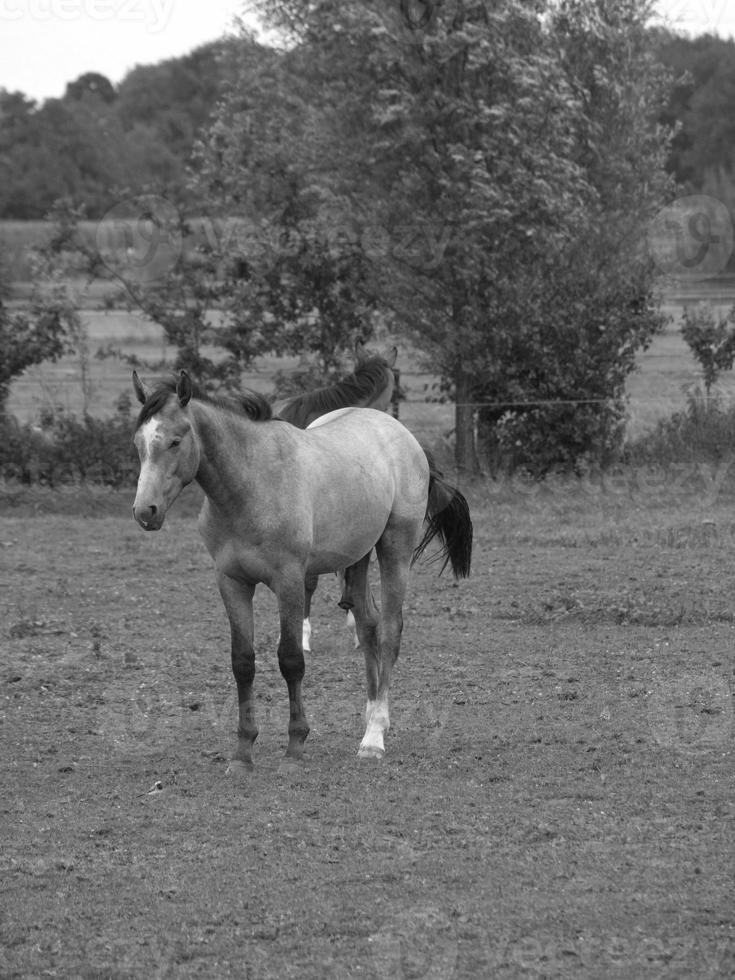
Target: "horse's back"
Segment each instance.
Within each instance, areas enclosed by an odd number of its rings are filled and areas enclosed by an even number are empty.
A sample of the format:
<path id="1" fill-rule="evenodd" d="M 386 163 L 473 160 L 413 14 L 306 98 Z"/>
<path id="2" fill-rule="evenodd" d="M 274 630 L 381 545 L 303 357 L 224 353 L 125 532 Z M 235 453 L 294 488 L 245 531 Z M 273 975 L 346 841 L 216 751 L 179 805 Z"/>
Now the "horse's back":
<path id="1" fill-rule="evenodd" d="M 428 483 L 429 466 L 426 454 L 414 436 L 401 422 L 382 411 L 370 408 L 350 407 L 336 410 L 313 420 L 305 431 L 315 447 L 330 447 L 338 452 L 355 451 L 366 458 L 388 463 L 392 466 L 416 472 L 417 477 L 424 477 Z"/>
<path id="2" fill-rule="evenodd" d="M 425 455 L 417 441 L 410 431 L 399 421 L 385 412 L 371 407 L 351 406 L 337 409 L 322 415 L 309 424 L 307 431 L 312 432 L 320 428 L 329 426 L 345 434 L 352 430 L 363 430 L 369 438 L 373 433 L 386 432 L 392 432 L 396 434 L 396 438 L 403 438 L 408 442 L 414 443 L 423 456 Z"/>

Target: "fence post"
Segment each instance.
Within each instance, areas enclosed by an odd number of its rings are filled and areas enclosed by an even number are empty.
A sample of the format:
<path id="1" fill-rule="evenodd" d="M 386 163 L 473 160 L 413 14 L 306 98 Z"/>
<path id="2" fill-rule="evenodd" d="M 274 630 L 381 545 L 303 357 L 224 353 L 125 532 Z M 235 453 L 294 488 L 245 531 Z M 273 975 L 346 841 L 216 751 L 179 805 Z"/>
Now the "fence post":
<path id="1" fill-rule="evenodd" d="M 393 367 L 394 382 L 394 386 L 391 398 L 391 411 L 394 418 L 399 419 L 400 385 L 400 369 Z"/>

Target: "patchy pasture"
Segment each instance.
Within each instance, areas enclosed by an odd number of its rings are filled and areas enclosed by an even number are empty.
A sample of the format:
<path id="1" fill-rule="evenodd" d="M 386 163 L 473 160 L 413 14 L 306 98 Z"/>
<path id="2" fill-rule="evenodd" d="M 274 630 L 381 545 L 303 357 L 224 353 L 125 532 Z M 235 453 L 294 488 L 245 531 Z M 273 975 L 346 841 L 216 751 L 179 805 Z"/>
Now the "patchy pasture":
<path id="1" fill-rule="evenodd" d="M 699 470 L 666 476 L 627 473 L 600 483 L 482 486 L 469 491 L 477 533 L 473 577 L 457 586 L 427 565 L 416 568 L 407 604 L 403 651 L 394 675 L 392 725 L 383 764 L 357 762 L 364 694 L 362 658 L 350 647 L 334 581 L 322 580 L 314 605 L 314 652 L 307 661 L 305 702 L 312 730 L 300 771 L 278 771 L 286 743 L 287 695 L 277 667 L 275 603 L 264 589 L 256 593 L 257 696 L 260 728 L 254 773 L 241 780 L 224 777 L 237 719 L 226 620 L 194 522 L 196 494 L 188 491 L 158 535 L 144 535 L 127 515 L 132 495 L 19 495 L 0 512 L 2 663 L 0 667 L 2 878 L 0 976 L 100 977 L 375 978 L 719 978 L 735 974 L 733 681 L 735 632 L 734 491 L 731 474 Z"/>

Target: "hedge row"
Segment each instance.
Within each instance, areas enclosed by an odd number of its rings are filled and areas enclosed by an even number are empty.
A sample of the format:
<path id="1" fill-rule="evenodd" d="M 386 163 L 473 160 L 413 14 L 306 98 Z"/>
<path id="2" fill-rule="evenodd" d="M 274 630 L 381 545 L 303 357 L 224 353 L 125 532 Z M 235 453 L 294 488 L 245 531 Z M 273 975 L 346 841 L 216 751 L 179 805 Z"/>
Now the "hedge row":
<path id="1" fill-rule="evenodd" d="M 116 415 L 102 420 L 86 416 L 79 418 L 62 410 L 45 413 L 40 426 L 19 423 L 13 416 L 0 416 L 0 477 L 7 481 L 55 487 L 71 483 L 92 483 L 116 488 L 135 484 L 139 469 L 138 458 L 132 442 L 133 425 L 129 396 L 123 395 L 118 403 Z"/>

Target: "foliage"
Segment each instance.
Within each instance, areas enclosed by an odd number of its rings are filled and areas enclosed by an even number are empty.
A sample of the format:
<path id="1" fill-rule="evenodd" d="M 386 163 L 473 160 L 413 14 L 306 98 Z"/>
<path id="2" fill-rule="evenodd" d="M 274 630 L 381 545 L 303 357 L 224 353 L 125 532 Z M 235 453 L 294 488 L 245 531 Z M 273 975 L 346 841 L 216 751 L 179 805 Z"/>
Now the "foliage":
<path id="1" fill-rule="evenodd" d="M 58 197 L 70 195 L 94 217 L 103 214 L 115 201 L 113 187 L 128 187 L 133 194 L 155 185 L 161 191 L 183 193 L 187 180 L 186 168 L 198 135 L 208 124 L 229 85 L 233 63 L 259 62 L 273 69 L 273 52 L 245 38 L 203 45 L 186 56 L 132 69 L 117 87 L 98 72 L 87 72 L 68 83 L 64 97 L 37 104 L 19 92 L 0 92 L 0 218 L 42 218 Z M 677 77 L 659 117 L 665 126 L 679 126 L 667 164 L 678 182 L 696 191 L 719 184 L 731 197 L 735 192 L 733 172 L 732 90 L 735 83 L 735 41 L 712 36 L 692 38 L 660 30 L 652 34 L 657 60 Z M 440 5 L 390 2 L 383 2 L 383 15 L 376 29 L 391 32 L 413 47 L 421 36 L 421 25 L 432 28 Z M 268 3 L 270 17 L 281 7 L 282 24 L 292 22 L 291 37 L 300 37 L 308 25 L 309 4 Z M 362 87 L 355 74 L 351 88 L 343 90 L 341 99 L 350 98 L 352 129 L 358 129 L 368 107 L 361 99 Z M 321 56 L 312 66 L 314 76 L 327 74 L 333 35 L 321 30 Z M 458 0 L 443 5 L 450 11 L 461 9 Z M 358 65 L 367 52 L 352 50 Z M 273 113 L 271 125 L 275 132 L 280 113 Z M 268 102 L 263 100 L 262 111 L 267 112 Z M 349 152 L 344 144 L 339 153 Z"/>
<path id="2" fill-rule="evenodd" d="M 211 237 L 201 249 L 218 273 L 218 309 L 217 344 L 227 352 L 232 365 L 243 367 L 262 352 L 297 355 L 312 360 L 311 373 L 323 383 L 340 364 L 343 353 L 353 348 L 356 339 L 372 336 L 377 299 L 374 278 L 366 252 L 357 236 L 342 233 L 336 192 L 315 178 L 324 168 L 320 161 L 319 126 L 313 123 L 321 95 L 303 81 L 291 60 L 273 52 L 240 63 L 227 99 L 222 102 L 208 139 L 198 147 L 196 193 L 206 204 L 210 225 L 219 223 L 220 234 Z"/>
<path id="3" fill-rule="evenodd" d="M 551 3 L 514 0 L 428 5 L 421 25 L 407 19 L 406 5 L 323 2 L 308 6 L 294 0 L 265 0 L 254 5 L 292 40 L 288 57 L 307 87 L 319 83 L 329 110 L 318 119 L 317 139 L 297 159 L 324 195 L 340 190 L 341 224 L 358 229 L 367 222 L 380 246 L 370 253 L 383 295 L 456 401 L 457 464 L 475 468 L 473 437 L 477 401 L 495 406 L 480 415 L 480 427 L 490 431 L 505 413 L 524 415 L 513 423 L 514 436 L 529 426 L 542 443 L 556 438 L 555 461 L 566 464 L 585 452 L 604 456 L 619 440 L 624 377 L 661 322 L 655 310 L 643 239 L 646 222 L 665 200 L 667 135 L 657 123 L 666 82 L 651 53 L 646 6 L 628 0 L 614 5 L 585 0 Z M 518 403 L 574 400 L 598 405 L 594 411 L 576 412 L 577 426 L 558 431 L 556 409 L 515 412 Z"/>
<path id="4" fill-rule="evenodd" d="M 699 387 L 694 387 L 688 392 L 686 409 L 658 422 L 653 431 L 644 435 L 626 447 L 626 460 L 632 463 L 646 465 L 668 465 L 682 463 L 715 463 L 732 458 L 735 441 L 735 406 L 725 404 L 720 396 L 703 390 Z"/>
<path id="5" fill-rule="evenodd" d="M 87 72 L 66 85 L 65 99 L 82 100 L 89 97 L 96 97 L 107 103 L 113 103 L 117 96 L 115 88 L 106 76 L 96 72 Z"/>
<path id="6" fill-rule="evenodd" d="M 230 54 L 230 45 L 225 41 L 202 46 L 187 56 L 152 66 L 134 68 L 116 88 L 104 75 L 88 72 L 69 84 L 62 99 L 48 99 L 40 106 L 19 92 L 0 91 L 0 218 L 32 219 L 45 217 L 59 198 L 70 198 L 91 217 L 99 217 L 117 202 L 122 187 L 134 194 L 153 187 L 182 194 L 186 186 L 186 169 L 198 132 L 207 124 L 224 89 Z"/>
<path id="7" fill-rule="evenodd" d="M 306 219 L 284 227 L 277 217 L 261 225 L 260 234 L 245 254 L 239 257 L 240 276 L 233 275 L 223 296 L 224 322 L 218 333 L 218 341 L 238 364 L 245 365 L 259 352 L 298 355 L 312 361 L 309 371 L 322 383 L 340 364 L 345 351 L 353 349 L 356 338 L 370 338 L 373 331 L 368 279 L 370 274 L 364 255 L 359 248 L 331 243 L 317 219 Z M 253 350 L 253 340 L 260 337 L 259 349 Z"/>
<path id="8" fill-rule="evenodd" d="M 64 350 L 64 324 L 58 314 L 39 311 L 38 315 L 31 314 L 30 318 L 24 314 L 11 313 L 0 300 L 0 416 L 2 416 L 12 380 L 30 366 L 48 359 L 56 360 Z"/>
<path id="9" fill-rule="evenodd" d="M 79 323 L 78 313 L 62 282 L 56 280 L 45 293 L 37 289 L 27 312 L 12 312 L 5 303 L 7 289 L 0 265 L 0 417 L 4 416 L 6 403 L 12 381 L 29 367 L 47 360 L 56 360 L 68 349 L 70 340 L 77 330 Z M 41 258 L 36 256 L 35 271 L 41 276 L 43 265 Z"/>
<path id="10" fill-rule="evenodd" d="M 129 306 L 138 310 L 163 328 L 168 343 L 176 348 L 177 354 L 172 368 L 189 370 L 197 379 L 215 384 L 239 378 L 239 366 L 230 359 L 208 351 L 220 341 L 217 327 L 213 320 L 224 287 L 218 277 L 218 263 L 185 220 L 181 210 L 160 198 L 141 198 L 143 209 L 151 208 L 157 212 L 143 215 L 134 208 L 130 213 L 121 213 L 115 223 L 124 230 L 137 227 L 145 221 L 150 221 L 155 231 L 150 251 L 139 262 L 125 247 L 125 234 L 115 245 L 111 255 L 87 235 L 79 223 L 83 213 L 66 202 L 60 202 L 50 216 L 52 234 L 42 250 L 50 275 L 62 280 L 70 275 L 92 279 L 96 277 L 112 279 L 124 288 Z M 156 262 L 162 253 L 164 274 L 159 275 Z M 116 356 L 120 353 L 112 348 L 101 352 L 101 356 Z M 128 358 L 132 366 L 142 366 L 136 358 Z M 181 260 L 184 250 L 188 252 L 186 261 Z"/>
<path id="11" fill-rule="evenodd" d="M 241 368 L 264 352 L 306 354 L 309 378 L 325 379 L 358 334 L 368 336 L 378 320 L 412 336 L 456 404 L 457 461 L 468 469 L 476 466 L 474 432 L 494 465 L 520 466 L 538 474 L 554 468 L 603 464 L 620 452 L 626 376 L 660 324 L 640 230 L 670 193 L 663 164 L 690 187 L 725 196 L 734 181 L 729 93 L 735 73 L 735 42 L 681 38 L 646 28 L 648 5 L 626 0 L 613 4 L 592 0 L 451 0 L 445 4 L 319 0 L 259 0 L 250 4 L 285 39 L 282 50 L 262 48 L 246 35 L 159 65 L 137 68 L 117 87 L 91 72 L 70 83 L 64 98 L 37 106 L 19 93 L 0 93 L 0 215 L 41 215 L 62 194 L 99 215 L 117 201 L 113 186 L 162 190 L 175 207 L 182 258 L 162 277 L 144 282 L 114 268 L 132 304 L 160 323 L 179 352 L 177 363 L 213 385 L 237 385 Z M 88 268 L 100 270 L 99 256 L 87 248 Z M 209 231 L 203 236 L 195 219 L 204 213 Z M 676 74 L 673 88 L 661 66 Z M 194 174 L 186 175 L 194 146 Z M 670 148 L 667 135 L 681 125 Z"/>
<path id="12" fill-rule="evenodd" d="M 710 174 L 722 171 L 735 178 L 735 159 L 735 126 L 731 109 L 735 95 L 735 41 L 711 35 L 692 38 L 661 32 L 657 45 L 657 56 L 674 74 L 676 82 L 672 87 L 662 114 L 664 124 L 678 124 L 679 130 L 673 142 L 669 165 L 678 182 L 694 190 L 704 188 Z"/>
<path id="13" fill-rule="evenodd" d="M 725 317 L 716 318 L 710 306 L 705 305 L 693 310 L 687 306 L 684 310 L 681 332 L 684 339 L 702 368 L 706 396 L 709 397 L 712 386 L 716 383 L 721 371 L 731 370 L 735 359 L 735 308 Z"/>
<path id="14" fill-rule="evenodd" d="M 12 417 L 0 418 L 0 475 L 3 479 L 52 487 L 70 483 L 92 483 L 115 487 L 135 485 L 139 468 L 137 457 L 131 442 L 131 399 L 126 392 L 119 398 L 116 415 L 107 419 L 96 419 L 86 415 L 81 419 L 60 409 L 45 414 L 41 427 L 20 424 Z"/>

